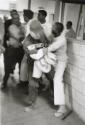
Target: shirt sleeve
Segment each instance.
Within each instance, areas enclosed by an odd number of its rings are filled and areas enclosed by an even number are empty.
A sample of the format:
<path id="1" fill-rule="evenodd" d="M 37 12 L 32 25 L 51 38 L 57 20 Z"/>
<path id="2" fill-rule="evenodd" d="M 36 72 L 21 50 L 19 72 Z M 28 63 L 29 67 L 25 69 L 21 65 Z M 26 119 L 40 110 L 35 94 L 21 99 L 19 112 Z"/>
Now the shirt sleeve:
<path id="1" fill-rule="evenodd" d="M 66 44 L 66 39 L 64 38 L 59 38 L 61 39 L 56 40 L 58 39 L 54 40 L 56 41 L 54 42 L 48 47 L 48 51 L 55 51 L 61 47 L 65 44 Z"/>

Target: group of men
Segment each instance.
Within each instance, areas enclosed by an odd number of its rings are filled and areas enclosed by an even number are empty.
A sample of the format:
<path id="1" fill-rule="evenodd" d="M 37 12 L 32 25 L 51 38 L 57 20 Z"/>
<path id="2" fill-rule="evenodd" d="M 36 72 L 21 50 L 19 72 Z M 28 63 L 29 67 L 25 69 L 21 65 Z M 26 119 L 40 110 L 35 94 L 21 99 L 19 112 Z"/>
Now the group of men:
<path id="1" fill-rule="evenodd" d="M 37 98 L 40 78 L 41 79 L 46 78 L 50 81 L 50 83 L 53 81 L 54 87 L 54 103 L 55 105 L 59 105 L 59 109 L 55 114 L 56 118 L 62 115 L 66 112 L 65 103 L 64 85 L 63 80 L 63 75 L 66 67 L 67 61 L 67 53 L 66 55 L 67 45 L 65 35 L 63 32 L 64 28 L 63 24 L 59 22 L 55 22 L 52 26 L 46 22 L 47 11 L 43 10 L 39 10 L 38 13 L 37 19 L 34 19 L 34 12 L 30 10 L 25 10 L 23 11 L 23 15 L 25 23 L 24 25 L 21 24 L 19 15 L 17 11 L 16 10 L 12 10 L 10 14 L 11 14 L 12 19 L 6 21 L 5 24 L 5 28 L 4 43 L 3 45 L 5 49 L 4 56 L 4 66 L 5 74 L 3 79 L 2 88 L 3 89 L 7 88 L 7 82 L 10 75 L 11 73 L 12 75 L 15 68 L 16 63 L 19 63 L 19 70 L 20 82 L 18 85 L 19 88 L 25 86 L 29 91 L 28 103 L 28 107 L 32 107 L 35 103 Z M 52 81 L 50 78 L 49 73 L 52 69 L 53 68 L 55 72 L 53 80 Z M 38 56 L 35 55 L 38 54 Z"/>

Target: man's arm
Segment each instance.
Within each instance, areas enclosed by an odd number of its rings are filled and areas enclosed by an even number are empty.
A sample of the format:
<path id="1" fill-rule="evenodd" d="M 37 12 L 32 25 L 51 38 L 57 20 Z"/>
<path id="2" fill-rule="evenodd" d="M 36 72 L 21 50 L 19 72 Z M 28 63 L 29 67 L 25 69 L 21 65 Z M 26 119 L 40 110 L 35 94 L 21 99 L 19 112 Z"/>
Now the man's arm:
<path id="1" fill-rule="evenodd" d="M 64 38 L 60 39 L 57 40 L 56 38 L 56 41 L 51 44 L 48 48 L 48 51 L 55 51 L 61 47 L 65 44 L 66 44 L 66 39 Z"/>

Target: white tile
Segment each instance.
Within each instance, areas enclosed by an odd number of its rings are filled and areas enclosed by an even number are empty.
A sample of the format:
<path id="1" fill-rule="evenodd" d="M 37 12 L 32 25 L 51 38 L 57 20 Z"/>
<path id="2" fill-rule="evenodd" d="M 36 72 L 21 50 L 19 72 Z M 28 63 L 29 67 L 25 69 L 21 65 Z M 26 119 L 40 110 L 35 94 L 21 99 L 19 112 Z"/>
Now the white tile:
<path id="1" fill-rule="evenodd" d="M 67 69 L 67 73 L 68 71 L 70 75 L 71 73 L 72 77 L 73 75 L 79 79 L 83 82 L 85 82 L 85 70 L 83 70 L 77 67 L 70 64 L 68 64 L 66 71 Z"/>
<path id="2" fill-rule="evenodd" d="M 74 99 L 73 101 L 73 109 L 79 116 L 79 114 L 81 111 L 81 105 L 79 105 Z"/>
<path id="3" fill-rule="evenodd" d="M 84 57 L 85 57 L 85 45 L 80 45 L 80 49 L 79 54 L 80 55 Z"/>
<path id="4" fill-rule="evenodd" d="M 68 54 L 69 58 L 68 59 L 68 63 L 72 64 L 73 65 L 81 68 L 85 70 L 85 57 L 83 57 L 69 53 Z"/>
<path id="5" fill-rule="evenodd" d="M 84 96 L 85 94 L 85 84 L 83 84 L 82 92 Z"/>
<path id="6" fill-rule="evenodd" d="M 74 53 L 75 55 L 79 55 L 85 57 L 85 45 L 81 45 L 77 43 L 72 43 L 68 44 L 68 45 L 67 49 L 68 48 L 67 52 Z"/>
<path id="7" fill-rule="evenodd" d="M 85 108 L 81 107 L 81 110 L 79 114 L 80 118 L 85 122 Z"/>

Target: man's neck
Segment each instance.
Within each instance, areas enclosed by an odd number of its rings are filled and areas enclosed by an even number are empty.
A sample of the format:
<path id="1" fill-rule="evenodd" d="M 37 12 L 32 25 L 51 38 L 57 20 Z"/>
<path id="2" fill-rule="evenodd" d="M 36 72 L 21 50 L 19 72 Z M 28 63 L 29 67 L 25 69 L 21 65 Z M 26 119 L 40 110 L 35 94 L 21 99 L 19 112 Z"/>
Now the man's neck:
<path id="1" fill-rule="evenodd" d="M 45 24 L 46 22 L 46 20 L 44 20 L 39 22 L 42 24 Z"/>

